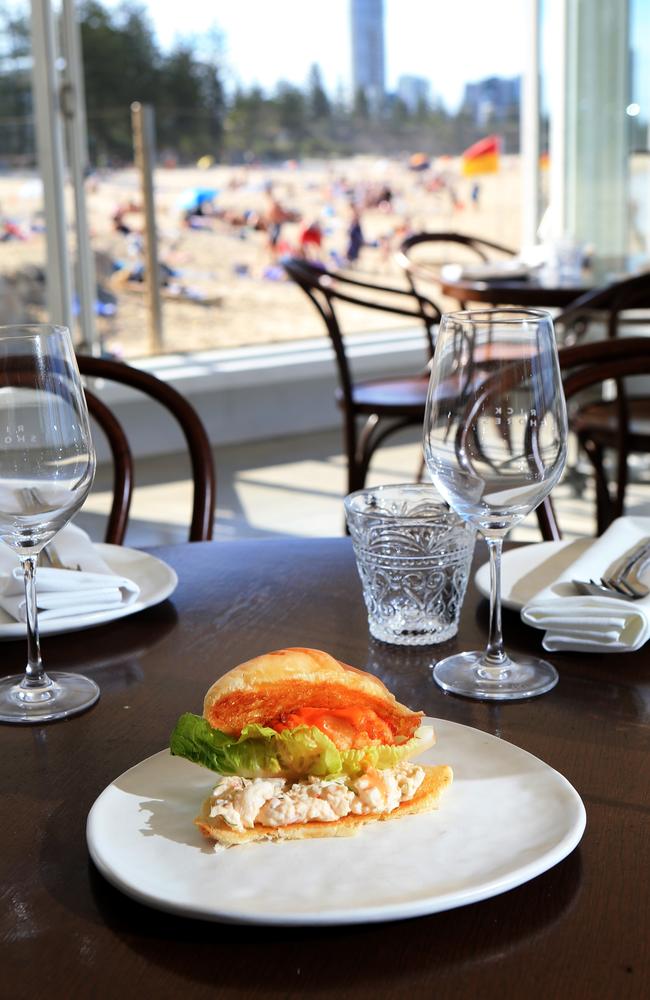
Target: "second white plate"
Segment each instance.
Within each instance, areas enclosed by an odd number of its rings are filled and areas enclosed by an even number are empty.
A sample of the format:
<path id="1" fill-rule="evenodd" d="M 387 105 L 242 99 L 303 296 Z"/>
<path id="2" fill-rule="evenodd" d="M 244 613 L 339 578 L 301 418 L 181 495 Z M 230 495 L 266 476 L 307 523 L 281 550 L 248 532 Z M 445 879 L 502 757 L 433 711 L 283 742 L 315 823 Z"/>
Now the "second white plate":
<path id="1" fill-rule="evenodd" d="M 131 615 L 161 602 L 172 594 L 179 581 L 174 570 L 161 560 L 147 553 L 126 547 L 101 543 L 94 546 L 114 573 L 132 579 L 141 588 L 137 601 L 127 606 L 104 611 L 58 618 L 39 623 L 39 631 L 42 636 L 86 629 L 123 617 Z M 0 608 L 0 640 L 25 639 L 26 627 L 23 622 L 17 622 Z"/>
<path id="2" fill-rule="evenodd" d="M 357 837 L 254 844 L 215 851 L 191 822 L 217 779 L 211 772 L 162 750 L 115 779 L 99 796 L 88 815 L 87 842 L 94 864 L 113 885 L 138 901 L 176 914 L 220 921 L 278 925 L 317 925 L 377 922 L 434 913 L 485 899 L 520 885 L 561 861 L 578 844 L 585 826 L 585 810 L 579 795 L 564 777 L 531 754 L 490 734 L 445 720 L 425 720 L 435 725 L 438 744 L 417 758 L 427 764 L 450 763 L 455 777 L 436 812 L 366 826 Z"/>
<path id="3" fill-rule="evenodd" d="M 548 542 L 525 546 L 505 552 L 502 558 L 501 576 L 502 606 L 518 612 L 539 592 L 554 582 L 561 573 L 584 552 L 593 541 L 590 537 L 577 539 Z M 490 578 L 489 563 L 485 563 L 476 572 L 474 582 L 480 594 L 489 599 L 490 593 Z"/>

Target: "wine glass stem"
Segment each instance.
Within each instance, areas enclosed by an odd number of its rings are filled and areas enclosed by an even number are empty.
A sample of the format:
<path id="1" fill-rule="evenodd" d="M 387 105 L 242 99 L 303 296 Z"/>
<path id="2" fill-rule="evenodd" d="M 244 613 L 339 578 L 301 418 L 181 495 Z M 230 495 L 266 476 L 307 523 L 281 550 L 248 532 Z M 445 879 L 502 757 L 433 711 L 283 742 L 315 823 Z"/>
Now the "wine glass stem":
<path id="1" fill-rule="evenodd" d="M 502 632 L 501 601 L 501 558 L 503 541 L 502 537 L 486 537 L 489 552 L 490 570 L 490 604 L 489 637 L 482 664 L 486 667 L 502 668 L 508 661 L 508 657 L 504 650 Z"/>
<path id="2" fill-rule="evenodd" d="M 29 688 L 46 686 L 51 683 L 45 672 L 41 658 L 38 625 L 36 588 L 36 572 L 37 556 L 29 556 L 21 557 L 21 563 L 24 575 L 28 653 L 28 660 L 24 677 L 21 686 Z"/>

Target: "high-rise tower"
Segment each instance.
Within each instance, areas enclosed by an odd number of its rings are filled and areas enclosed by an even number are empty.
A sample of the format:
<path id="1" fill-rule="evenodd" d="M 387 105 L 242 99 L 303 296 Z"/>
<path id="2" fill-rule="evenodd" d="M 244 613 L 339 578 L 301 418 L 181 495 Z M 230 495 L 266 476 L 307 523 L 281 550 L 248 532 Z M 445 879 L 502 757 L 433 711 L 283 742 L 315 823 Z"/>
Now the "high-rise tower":
<path id="1" fill-rule="evenodd" d="M 355 95 L 359 89 L 363 90 L 371 106 L 376 108 L 380 106 L 385 94 L 384 25 L 384 7 L 383 0 L 351 0 L 352 56 L 352 78 Z"/>

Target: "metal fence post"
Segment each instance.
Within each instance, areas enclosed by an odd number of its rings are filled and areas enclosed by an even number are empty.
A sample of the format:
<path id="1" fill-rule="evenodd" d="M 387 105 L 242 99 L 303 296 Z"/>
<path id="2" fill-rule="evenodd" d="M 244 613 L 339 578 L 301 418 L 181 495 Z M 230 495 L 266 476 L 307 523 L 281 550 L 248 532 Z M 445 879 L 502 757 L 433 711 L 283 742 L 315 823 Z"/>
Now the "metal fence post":
<path id="1" fill-rule="evenodd" d="M 161 296 L 154 195 L 153 170 L 155 163 L 155 128 L 154 111 L 152 106 L 134 102 L 131 106 L 135 159 L 140 176 L 145 226 L 144 234 L 145 252 L 145 284 L 148 307 L 148 317 L 151 347 L 154 352 L 161 351 L 163 344 Z"/>
<path id="2" fill-rule="evenodd" d="M 62 13 L 63 43 L 66 64 L 63 74 L 65 82 L 61 92 L 62 113 L 65 119 L 68 142 L 68 154 L 75 201 L 75 221 L 77 240 L 77 289 L 79 304 L 79 318 L 84 348 L 96 357 L 101 354 L 101 346 L 98 338 L 95 319 L 96 279 L 94 256 L 90 242 L 85 199 L 85 177 L 88 166 L 88 157 L 85 106 L 84 81 L 81 60 L 80 30 L 75 11 L 75 0 L 63 0 Z"/>

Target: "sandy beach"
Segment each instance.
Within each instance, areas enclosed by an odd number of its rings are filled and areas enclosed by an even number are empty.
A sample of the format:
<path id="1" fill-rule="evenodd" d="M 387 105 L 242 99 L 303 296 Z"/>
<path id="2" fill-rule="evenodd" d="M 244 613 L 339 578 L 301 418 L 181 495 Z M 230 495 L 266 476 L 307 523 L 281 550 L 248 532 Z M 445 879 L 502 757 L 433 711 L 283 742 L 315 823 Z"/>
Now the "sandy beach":
<path id="1" fill-rule="evenodd" d="M 520 242 L 521 189 L 518 157 L 502 157 L 500 172 L 479 178 L 478 199 L 471 201 L 471 180 L 460 176 L 458 160 L 446 160 L 421 173 L 409 169 L 406 155 L 402 161 L 359 158 L 349 160 L 250 167 L 159 168 L 154 176 L 160 260 L 171 270 L 163 301 L 163 351 L 184 352 L 288 340 L 323 335 L 322 322 L 301 291 L 286 280 L 271 251 L 267 233 L 255 227 L 255 220 L 268 212 L 268 187 L 294 220 L 283 224 L 276 253 L 295 251 L 302 223 L 318 219 L 323 235 L 319 255 L 325 264 L 335 264 L 345 255 L 352 200 L 388 188 L 391 201 L 363 209 L 361 221 L 365 243 L 355 267 L 358 274 L 403 286 L 403 278 L 393 256 L 407 231 L 449 229 L 493 239 L 516 248 Z M 142 264 L 141 244 L 142 212 L 127 207 L 141 203 L 138 173 L 131 168 L 92 175 L 87 181 L 87 205 L 100 285 L 116 299 L 114 315 L 97 320 L 104 348 L 120 356 L 134 358 L 152 353 L 143 284 L 126 278 Z M 0 205 L 6 236 L 0 244 L 0 280 L 3 284 L 4 322 L 21 321 L 19 301 L 27 286 L 31 318 L 44 318 L 42 282 L 14 279 L 32 265 L 45 266 L 41 184 L 32 173 L 0 176 Z M 184 220 L 184 208 L 195 189 L 216 191 L 212 204 L 215 215 L 196 220 L 202 228 L 188 228 Z M 397 325 L 400 319 L 350 311 L 346 321 L 352 331 Z M 115 212 L 128 234 L 116 231 Z M 444 178 L 442 186 L 430 183 L 433 177 Z M 72 220 L 72 195 L 68 191 L 69 216 Z M 71 230 L 70 251 L 74 257 L 74 238 Z"/>

